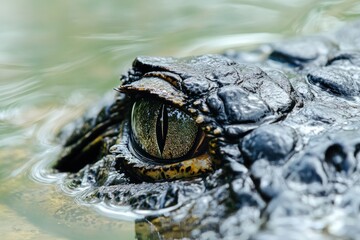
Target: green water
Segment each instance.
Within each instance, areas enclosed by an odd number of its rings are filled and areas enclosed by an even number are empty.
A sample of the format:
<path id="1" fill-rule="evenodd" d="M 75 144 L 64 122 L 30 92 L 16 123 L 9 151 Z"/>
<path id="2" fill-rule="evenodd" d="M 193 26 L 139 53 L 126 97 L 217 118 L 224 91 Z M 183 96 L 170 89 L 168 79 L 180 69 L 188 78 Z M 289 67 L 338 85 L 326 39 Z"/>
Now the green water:
<path id="1" fill-rule="evenodd" d="M 76 1 L 64 0 L 0 0 L 0 212 L 0 239 L 99 239 L 134 239 L 133 219 L 117 219 L 109 214 L 76 203 L 74 199 L 63 192 L 56 183 L 61 177 L 45 176 L 39 163 L 53 160 L 59 149 L 53 140 L 54 135 L 64 124 L 80 115 L 85 109 L 118 84 L 119 75 L 129 67 L 133 59 L 139 55 L 182 56 L 221 52 L 228 48 L 249 49 L 261 44 L 296 35 L 309 34 L 333 29 L 360 16 L 360 2 L 356 0 L 350 1 L 278 0 L 264 1 L 256 0 L 226 1 L 203 0 L 191 1 L 120 1 L 108 0 L 102 1 L 80 0 Z"/>

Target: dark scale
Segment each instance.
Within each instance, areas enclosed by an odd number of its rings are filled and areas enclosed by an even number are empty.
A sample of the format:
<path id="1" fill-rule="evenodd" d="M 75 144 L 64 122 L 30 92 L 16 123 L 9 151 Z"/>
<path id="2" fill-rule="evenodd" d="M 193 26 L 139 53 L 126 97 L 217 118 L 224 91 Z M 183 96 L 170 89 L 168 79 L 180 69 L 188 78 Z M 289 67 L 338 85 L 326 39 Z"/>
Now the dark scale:
<path id="1" fill-rule="evenodd" d="M 113 99 L 109 99 L 97 110 L 97 114 L 86 115 L 59 134 L 65 148 L 54 167 L 57 171 L 77 173 L 67 175 L 66 182 L 72 181 L 72 189 L 88 186 L 80 198 L 86 202 L 103 201 L 113 205 L 130 207 L 134 210 L 149 210 L 136 224 L 138 237 L 212 239 L 288 239 L 291 234 L 318 239 L 358 239 L 360 235 L 360 189 L 359 185 L 360 133 L 360 22 L 354 22 L 335 32 L 325 35 L 307 36 L 271 44 L 249 52 L 231 52 L 221 55 L 206 55 L 179 59 L 168 57 L 139 57 L 134 60 L 132 68 L 123 76 Z M 105 151 L 100 146 L 110 147 L 110 151 Z"/>

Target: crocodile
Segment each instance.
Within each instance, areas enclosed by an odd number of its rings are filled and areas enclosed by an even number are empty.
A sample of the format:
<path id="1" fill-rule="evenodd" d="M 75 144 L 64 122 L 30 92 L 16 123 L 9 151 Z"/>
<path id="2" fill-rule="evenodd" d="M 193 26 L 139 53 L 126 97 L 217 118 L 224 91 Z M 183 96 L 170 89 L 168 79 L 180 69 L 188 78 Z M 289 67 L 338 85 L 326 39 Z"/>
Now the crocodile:
<path id="1" fill-rule="evenodd" d="M 130 70 L 121 76 L 121 83 L 102 102 L 76 121 L 65 127 L 58 135 L 63 147 L 59 157 L 53 166 L 54 171 L 67 173 L 62 184 L 68 188 L 81 193 L 81 199 L 84 203 L 95 204 L 103 203 L 112 208 L 123 207 L 140 216 L 136 222 L 136 233 L 138 239 L 267 239 L 272 238 L 305 239 L 309 238 L 324 239 L 344 238 L 353 239 L 360 235 L 359 225 L 360 213 L 360 165 L 360 22 L 356 21 L 327 34 L 300 37 L 263 45 L 251 51 L 228 51 L 222 54 L 213 54 L 183 58 L 142 56 L 135 59 Z"/>

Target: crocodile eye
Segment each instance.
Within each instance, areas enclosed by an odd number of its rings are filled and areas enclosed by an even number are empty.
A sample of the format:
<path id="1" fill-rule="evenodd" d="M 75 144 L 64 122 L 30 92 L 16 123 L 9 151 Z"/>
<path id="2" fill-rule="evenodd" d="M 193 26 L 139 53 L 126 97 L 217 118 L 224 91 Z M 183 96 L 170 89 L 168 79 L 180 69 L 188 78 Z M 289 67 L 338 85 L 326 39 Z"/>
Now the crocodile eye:
<path id="1" fill-rule="evenodd" d="M 170 162 L 179 161 L 185 158 L 195 156 L 201 151 L 204 139 L 204 135 L 191 117 L 178 109 L 158 101 L 141 99 L 135 102 L 132 109 L 131 120 L 132 136 L 136 146 L 140 149 L 139 153 L 144 153 L 149 156 L 152 160 L 165 163 Z"/>

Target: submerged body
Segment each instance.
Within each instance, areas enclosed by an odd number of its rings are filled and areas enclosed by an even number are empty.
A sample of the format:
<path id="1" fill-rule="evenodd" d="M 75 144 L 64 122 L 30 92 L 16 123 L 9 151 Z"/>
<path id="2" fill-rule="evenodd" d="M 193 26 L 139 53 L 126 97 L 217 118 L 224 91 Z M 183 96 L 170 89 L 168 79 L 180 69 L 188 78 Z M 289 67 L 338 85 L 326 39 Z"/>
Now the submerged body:
<path id="1" fill-rule="evenodd" d="M 360 114 L 360 22 L 356 22 L 332 34 L 324 36 L 312 36 L 264 46 L 253 52 L 231 52 L 221 55 L 207 55 L 182 59 L 146 57 L 137 57 L 128 73 L 123 76 L 115 96 L 107 98 L 102 105 L 65 129 L 60 135 L 65 149 L 54 167 L 59 172 L 69 172 L 65 185 L 84 191 L 82 200 L 89 203 L 102 201 L 114 206 L 129 206 L 137 213 L 146 212 L 136 225 L 138 238 L 199 238 L 210 239 L 242 237 L 262 238 L 287 236 L 291 233 L 307 234 L 311 237 L 356 237 L 358 233 L 360 190 L 359 186 Z"/>

